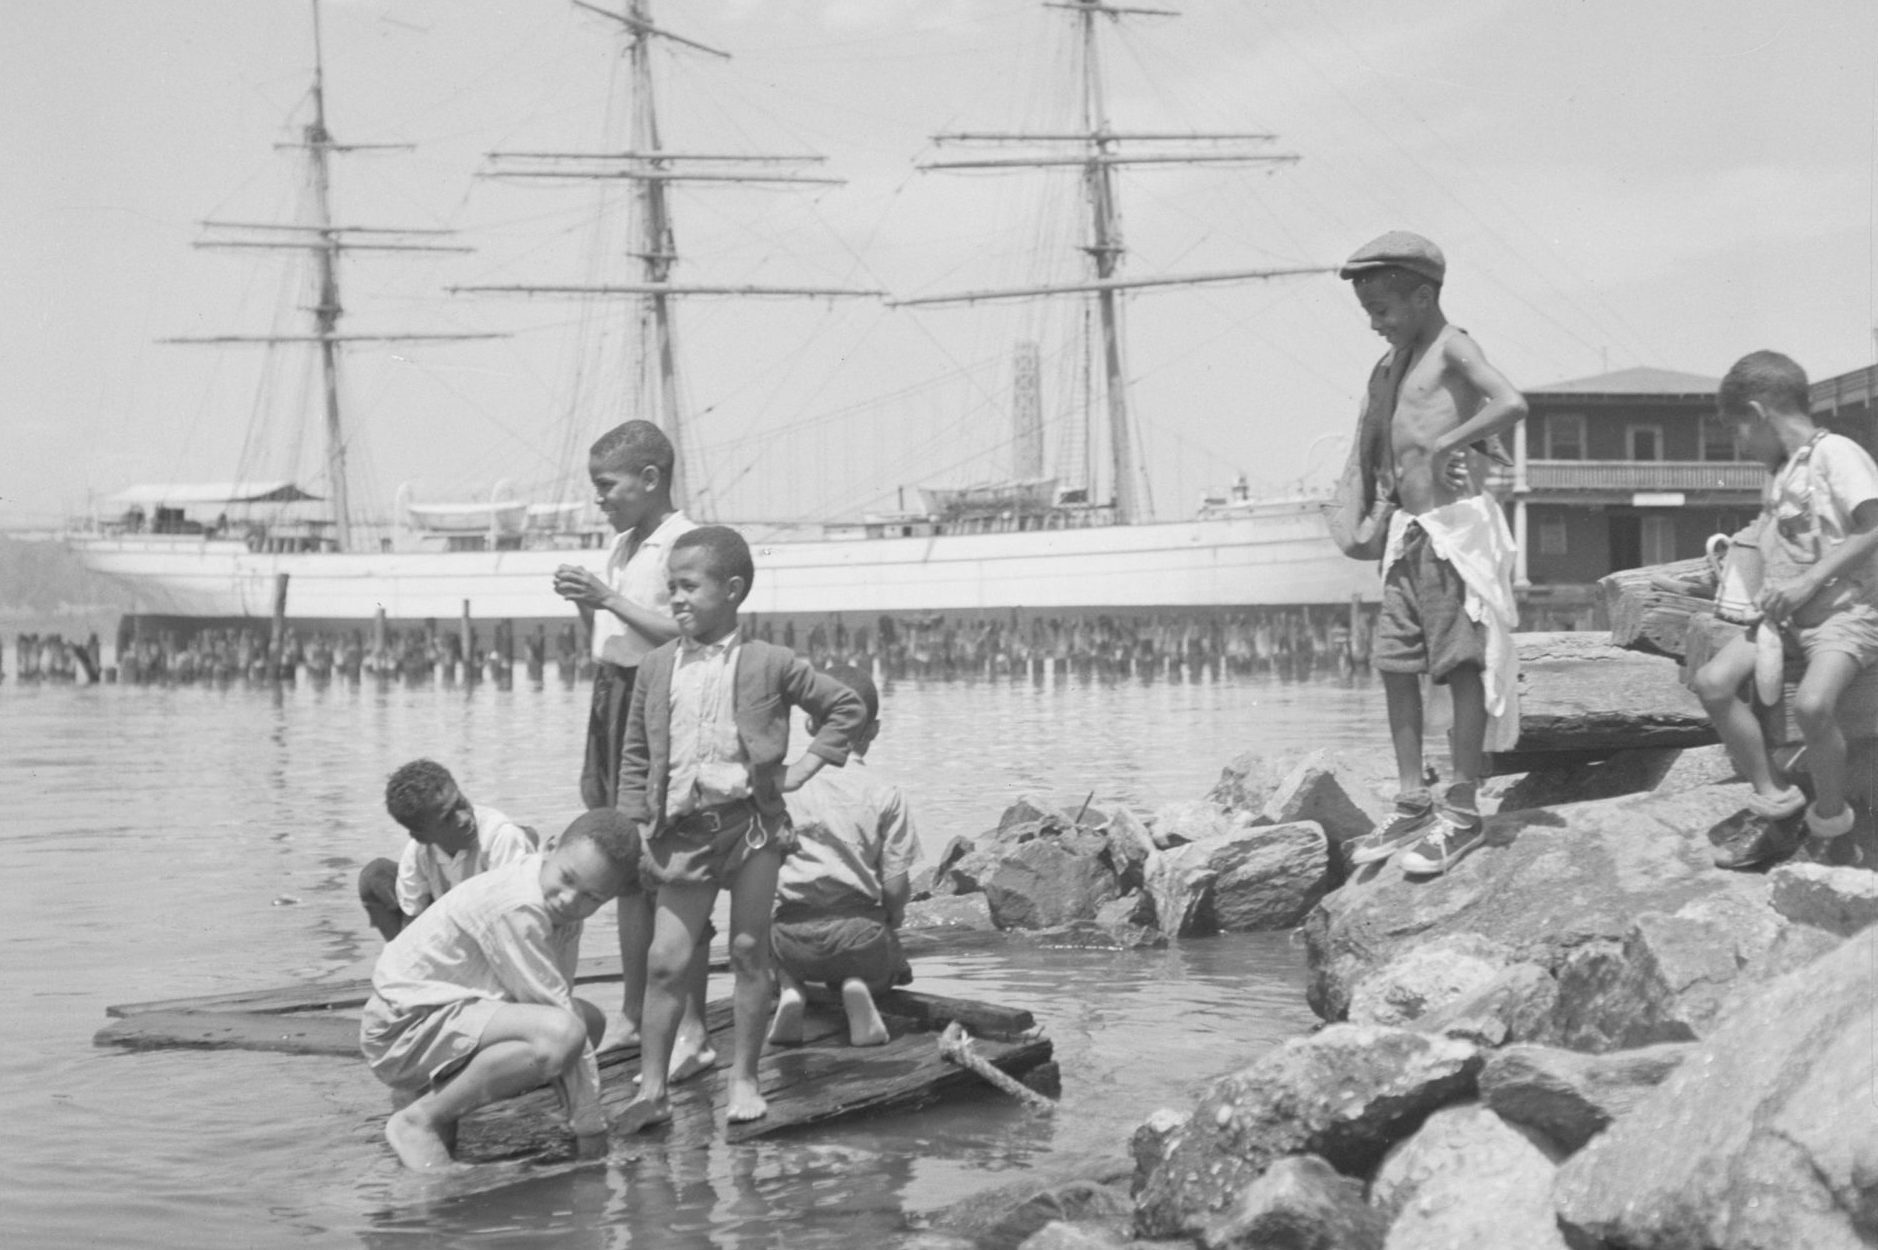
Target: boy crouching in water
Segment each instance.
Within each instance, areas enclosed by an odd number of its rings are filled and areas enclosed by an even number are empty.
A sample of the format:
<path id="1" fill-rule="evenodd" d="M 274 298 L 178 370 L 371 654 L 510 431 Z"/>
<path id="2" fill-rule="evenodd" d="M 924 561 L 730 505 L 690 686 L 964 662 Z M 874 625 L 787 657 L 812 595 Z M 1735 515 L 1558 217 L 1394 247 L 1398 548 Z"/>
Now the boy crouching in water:
<path id="1" fill-rule="evenodd" d="M 1395 384 L 1394 404 L 1368 408 L 1358 436 L 1397 508 L 1391 518 L 1382 565 L 1383 593 L 1372 663 L 1382 676 L 1400 788 L 1391 820 L 1352 846 L 1353 863 L 1381 861 L 1406 845 L 1401 865 L 1408 874 L 1443 874 L 1485 838 L 1476 797 L 1488 750 L 1509 749 L 1518 737 L 1516 629 L 1518 608 L 1512 592 L 1515 546 L 1499 504 L 1482 490 L 1486 442 L 1526 417 L 1527 403 L 1466 333 L 1448 323 L 1439 302 L 1446 261 L 1437 245 L 1417 234 L 1394 230 L 1361 247 L 1340 270 L 1390 352 L 1379 366 Z M 1424 775 L 1422 673 L 1452 690 L 1454 782 L 1432 795 Z"/>
<path id="2" fill-rule="evenodd" d="M 360 1047 L 373 1072 L 392 1089 L 396 1109 L 386 1123 L 385 1137 L 406 1167 L 424 1172 L 451 1166 L 458 1121 L 481 1106 L 554 1081 L 583 1158 L 604 1153 L 606 1137 L 595 1048 L 605 1026 L 601 1011 L 572 993 L 583 921 L 625 891 L 637 888 L 640 841 L 631 823 L 614 810 L 587 811 L 569 826 L 554 849 L 483 873 L 451 890 L 400 932 L 379 957 L 361 1024 Z"/>
<path id="3" fill-rule="evenodd" d="M 1758 639 L 1754 634 L 1730 641 L 1698 671 L 1692 685 L 1736 765 L 1753 787 L 1746 811 L 1719 826 L 1714 862 L 1725 868 L 1745 868 L 1781 857 L 1797 847 L 1795 819 L 1804 807 L 1806 831 L 1826 840 L 1851 832 L 1855 818 L 1846 798 L 1846 741 L 1836 713 L 1840 697 L 1854 678 L 1878 659 L 1878 464 L 1852 439 L 1816 428 L 1811 418 L 1808 381 L 1799 364 L 1779 353 L 1759 350 L 1734 363 L 1717 392 L 1720 414 L 1734 422 L 1739 443 L 1770 469 L 1757 530 L 1763 570 L 1758 631 L 1778 630 L 1786 651 L 1805 658 L 1805 670 L 1792 703 L 1816 796 L 1809 807 L 1801 790 L 1777 779 L 1759 722 L 1742 689 L 1754 671 Z"/>
<path id="4" fill-rule="evenodd" d="M 912 978 L 897 935 L 910 895 L 910 874 L 919 861 L 919 843 L 900 789 L 870 776 L 864 759 L 880 728 L 878 691 L 869 676 L 854 667 L 836 666 L 827 674 L 854 690 L 863 701 L 868 719 L 852 745 L 853 760 L 839 772 L 822 771 L 789 797 L 788 808 L 799 844 L 783 864 L 771 939 L 782 991 L 768 1037 L 773 1044 L 797 1044 L 803 1039 L 804 982 L 822 982 L 840 989 L 852 1046 L 884 1045 L 890 1038 L 873 997 Z"/>
<path id="5" fill-rule="evenodd" d="M 630 711 L 620 774 L 619 809 L 639 825 L 644 846 L 641 874 L 657 895 L 644 1013 L 640 1094 L 620 1115 L 618 1128 L 629 1133 L 669 1119 L 667 1076 L 671 1048 L 682 1015 L 688 965 L 720 888 L 729 888 L 735 1043 L 726 1111 L 731 1123 L 759 1119 L 768 1111 L 756 1074 L 774 984 L 769 963 L 771 917 L 782 858 L 795 841 L 782 795 L 798 788 L 827 763 L 844 764 L 866 717 L 860 697 L 841 683 L 817 673 L 788 649 L 739 635 L 738 610 L 755 577 L 751 554 L 743 539 L 727 527 L 705 526 L 676 538 L 669 559 L 671 606 L 683 637 L 654 650 L 642 661 Z M 805 755 L 785 764 L 791 707 L 802 707 L 819 727 Z"/>

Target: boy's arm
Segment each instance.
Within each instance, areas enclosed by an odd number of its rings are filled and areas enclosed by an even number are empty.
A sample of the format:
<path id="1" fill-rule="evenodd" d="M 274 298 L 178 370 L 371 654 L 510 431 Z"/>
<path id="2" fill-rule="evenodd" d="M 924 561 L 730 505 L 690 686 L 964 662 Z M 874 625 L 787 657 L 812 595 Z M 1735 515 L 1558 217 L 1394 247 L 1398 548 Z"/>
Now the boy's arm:
<path id="1" fill-rule="evenodd" d="M 653 657 L 648 657 L 648 661 L 641 664 L 634 685 L 629 709 L 626 733 L 622 745 L 616 808 L 641 826 L 652 820 L 647 801 L 650 755 L 646 724 L 647 672 Z"/>
<path id="2" fill-rule="evenodd" d="M 578 958 L 579 931 L 554 930 L 530 909 L 505 910 L 485 932 L 484 953 L 503 991 L 513 1002 L 556 1007 L 582 1018 L 573 1000 L 571 971 Z M 572 1130 L 577 1137 L 590 1138 L 606 1131 L 606 1120 L 601 1105 L 597 1058 L 590 1040 L 585 1042 L 579 1058 L 555 1080 Z"/>
<path id="3" fill-rule="evenodd" d="M 1444 368 L 1456 372 L 1469 383 L 1482 398 L 1482 404 L 1470 418 L 1437 439 L 1432 449 L 1437 460 L 1465 446 L 1509 430 L 1527 415 L 1528 407 L 1523 396 L 1502 373 L 1488 363 L 1480 349 L 1466 334 L 1451 335 L 1444 347 Z"/>
<path id="4" fill-rule="evenodd" d="M 539 850 L 539 839 L 534 830 L 510 820 L 506 820 L 496 826 L 488 842 L 488 867 L 492 869 L 504 866 Z"/>
<path id="5" fill-rule="evenodd" d="M 784 675 L 782 688 L 789 705 L 803 708 L 818 725 L 818 730 L 805 752 L 787 766 L 782 784 L 784 792 L 796 790 L 827 763 L 844 766 L 849 756 L 850 746 L 866 723 L 866 708 L 859 696 L 848 686 L 814 670 L 805 660 L 793 656 Z"/>
<path id="6" fill-rule="evenodd" d="M 910 813 L 898 788 L 890 787 L 880 813 L 882 900 L 890 928 L 899 929 L 910 897 L 910 874 L 919 861 L 919 846 Z"/>
<path id="7" fill-rule="evenodd" d="M 574 602 L 590 626 L 593 611 L 605 610 L 658 644 L 677 637 L 680 631 L 671 615 L 637 603 L 607 583 L 604 578 L 581 566 L 569 565 L 556 572 L 555 587 L 558 593 Z"/>
<path id="8" fill-rule="evenodd" d="M 1872 560 L 1878 553 L 1878 497 L 1860 502 L 1852 511 L 1853 532 L 1801 575 L 1785 585 L 1766 589 L 1759 599 L 1762 610 L 1776 622 L 1782 622 L 1807 602 L 1829 583 L 1846 572 Z"/>
<path id="9" fill-rule="evenodd" d="M 434 899 L 418 862 L 419 844 L 408 838 L 400 855 L 396 883 L 396 895 L 400 909 L 407 918 L 416 918 Z"/>

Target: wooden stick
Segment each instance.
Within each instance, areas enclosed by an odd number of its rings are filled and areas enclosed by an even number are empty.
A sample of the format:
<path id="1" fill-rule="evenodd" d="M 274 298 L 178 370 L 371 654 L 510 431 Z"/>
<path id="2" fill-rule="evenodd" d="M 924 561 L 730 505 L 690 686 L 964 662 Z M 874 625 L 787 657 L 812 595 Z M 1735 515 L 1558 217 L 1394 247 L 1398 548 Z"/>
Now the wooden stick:
<path id="1" fill-rule="evenodd" d="M 957 1020 L 948 1024 L 938 1040 L 939 1053 L 943 1058 L 967 1069 L 1000 1090 L 1018 1099 L 1034 1109 L 1053 1112 L 1055 1104 L 1052 1100 L 1022 1084 L 985 1060 L 972 1049 L 972 1039 Z"/>

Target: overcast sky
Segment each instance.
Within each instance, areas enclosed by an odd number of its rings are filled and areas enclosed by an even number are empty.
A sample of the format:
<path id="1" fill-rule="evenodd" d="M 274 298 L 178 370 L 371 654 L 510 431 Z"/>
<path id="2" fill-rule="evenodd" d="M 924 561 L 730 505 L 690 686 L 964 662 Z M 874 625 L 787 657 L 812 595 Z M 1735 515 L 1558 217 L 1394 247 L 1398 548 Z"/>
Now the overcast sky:
<path id="1" fill-rule="evenodd" d="M 1132 172 L 1120 192 L 1130 273 L 1334 265 L 1368 237 L 1397 226 L 1428 233 L 1449 253 L 1448 312 L 1520 386 L 1538 386 L 1641 364 L 1717 377 L 1743 351 L 1776 346 L 1822 378 L 1872 361 L 1878 9 L 1870 0 L 1508 0 L 1200 0 L 1176 18 L 1131 18 L 1113 30 L 1105 62 L 1116 129 L 1270 131 L 1295 166 Z M 163 337 L 300 329 L 304 296 L 284 262 L 194 248 L 202 218 L 292 221 L 303 200 L 294 154 L 273 149 L 305 123 L 312 52 L 307 0 L 3 0 L 10 36 L 0 48 L 0 223 L 6 228 L 0 525 L 43 525 L 133 482 L 298 476 L 319 490 L 318 412 L 298 353 L 156 345 Z M 323 16 L 329 124 L 340 141 L 413 143 L 416 151 L 354 154 L 333 170 L 341 223 L 451 228 L 474 253 L 346 260 L 346 329 L 486 332 L 510 337 L 455 346 L 404 344 L 354 352 L 344 383 L 351 454 L 364 504 L 386 509 L 401 483 L 422 499 L 551 494 L 580 471 L 587 441 L 633 411 L 617 362 L 624 305 L 445 295 L 446 286 L 628 278 L 617 241 L 589 229 L 601 203 L 592 184 L 520 185 L 477 178 L 491 149 L 623 147 L 624 79 L 616 32 L 567 0 L 328 0 Z M 1075 176 L 921 174 L 933 133 L 1066 124 L 1065 13 L 1019 0 L 666 0 L 654 17 L 733 60 L 676 50 L 658 57 L 666 146 L 691 152 L 819 152 L 842 185 L 803 190 L 682 191 L 675 202 L 682 278 L 883 288 L 898 297 L 1074 276 Z M 687 303 L 681 319 L 696 478 L 719 517 L 818 518 L 895 506 L 902 486 L 963 484 L 1008 473 L 1010 359 L 1020 338 L 1043 342 L 1045 409 L 1054 421 L 1074 406 L 1082 362 L 1050 333 L 1076 313 L 1059 305 L 887 311 L 876 302 Z M 1320 275 L 1137 297 L 1128 306 L 1131 387 L 1159 516 L 1178 516 L 1241 471 L 1262 491 L 1328 475 L 1379 343 L 1344 284 Z M 1066 478 L 1080 451 L 1056 423 L 1047 447 Z"/>

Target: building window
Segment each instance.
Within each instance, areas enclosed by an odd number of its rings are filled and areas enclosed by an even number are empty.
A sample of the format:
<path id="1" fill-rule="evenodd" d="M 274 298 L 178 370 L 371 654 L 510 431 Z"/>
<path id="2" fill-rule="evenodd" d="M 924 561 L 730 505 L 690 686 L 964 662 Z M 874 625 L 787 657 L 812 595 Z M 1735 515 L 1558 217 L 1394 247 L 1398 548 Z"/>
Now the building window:
<path id="1" fill-rule="evenodd" d="M 1699 428 L 1700 459 L 1707 462 L 1732 462 L 1741 459 L 1736 441 L 1733 422 L 1717 414 L 1708 414 L 1702 417 Z"/>
<path id="2" fill-rule="evenodd" d="M 1547 416 L 1545 423 L 1545 458 L 1551 460 L 1585 460 L 1585 417 L 1580 414 L 1552 414 Z"/>
<path id="3" fill-rule="evenodd" d="M 1628 458 L 1633 461 L 1661 461 L 1663 437 L 1661 425 L 1631 425 L 1627 431 Z"/>
<path id="4" fill-rule="evenodd" d="M 1642 548 L 1642 560 L 1645 565 L 1665 564 L 1675 560 L 1675 541 L 1676 531 L 1675 520 L 1672 516 L 1660 515 L 1647 515 L 1642 518 L 1641 532 Z"/>
<path id="5" fill-rule="evenodd" d="M 1565 518 L 1561 515 L 1548 515 L 1540 518 L 1538 522 L 1538 554 L 1548 556 L 1561 556 L 1568 553 L 1567 528 Z"/>

